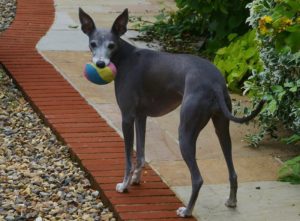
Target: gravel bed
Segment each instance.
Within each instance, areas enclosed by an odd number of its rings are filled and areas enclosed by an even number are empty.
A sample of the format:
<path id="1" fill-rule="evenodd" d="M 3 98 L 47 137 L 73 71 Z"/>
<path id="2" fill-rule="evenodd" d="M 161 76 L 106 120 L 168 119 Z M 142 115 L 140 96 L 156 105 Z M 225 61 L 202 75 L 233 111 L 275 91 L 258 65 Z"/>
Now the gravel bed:
<path id="1" fill-rule="evenodd" d="M 38 116 L 24 99 L 21 93 L 14 85 L 9 77 L 0 68 L 0 220 L 92 220 L 114 220 L 113 215 L 103 204 L 99 198 L 99 191 L 91 189 L 89 180 L 85 177 L 85 173 L 79 168 L 77 164 L 70 159 L 70 155 L 67 147 L 61 144 L 49 128 L 45 126 Z"/>
<path id="2" fill-rule="evenodd" d="M 42 121 L 23 97 L 21 92 L 16 88 L 12 81 L 4 71 L 0 65 L 0 220 L 9 221 L 29 221 L 33 220 L 37 221 L 54 220 L 81 220 L 94 221 L 98 220 L 111 221 L 116 220 L 108 208 L 104 206 L 99 197 L 99 191 L 91 189 L 91 185 L 85 174 L 76 163 L 71 160 L 68 148 L 58 141 L 50 129 L 44 125 Z M 16 0 L 0 0 L 0 33 L 6 30 L 15 17 L 16 4 Z"/>
<path id="3" fill-rule="evenodd" d="M 0 33 L 7 29 L 13 20 L 15 16 L 16 8 L 16 0 L 0 0 Z"/>
<path id="4" fill-rule="evenodd" d="M 58 141 L 52 132 L 41 120 L 31 107 L 24 99 L 21 93 L 14 85 L 11 80 L 0 67 L 0 220 L 35 220 L 39 221 L 46 220 L 115 220 L 112 213 L 105 207 L 99 198 L 99 191 L 91 189 L 90 181 L 85 177 L 85 173 L 81 170 L 77 164 L 70 159 L 68 148 Z"/>

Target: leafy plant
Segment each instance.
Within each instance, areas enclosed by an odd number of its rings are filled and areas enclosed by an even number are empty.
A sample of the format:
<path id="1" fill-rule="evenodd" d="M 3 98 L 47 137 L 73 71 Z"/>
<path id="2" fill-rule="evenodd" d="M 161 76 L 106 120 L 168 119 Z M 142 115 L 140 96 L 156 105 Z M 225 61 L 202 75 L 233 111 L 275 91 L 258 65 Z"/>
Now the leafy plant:
<path id="1" fill-rule="evenodd" d="M 249 30 L 249 26 L 244 23 L 250 12 L 244 7 L 252 0 L 246 0 L 242 1 L 238 0 L 176 0 L 176 4 L 178 8 L 177 12 L 170 12 L 166 13 L 164 10 L 156 19 L 156 22 L 152 24 L 144 23 L 141 30 L 151 37 L 162 41 L 164 47 L 170 43 L 180 43 L 180 47 L 183 44 L 192 46 L 186 46 L 190 49 L 203 47 L 206 52 L 211 55 L 219 48 L 225 46 L 228 42 L 227 36 L 231 33 L 243 34 Z"/>
<path id="2" fill-rule="evenodd" d="M 148 42 L 152 42 L 154 39 L 157 40 L 165 51 L 177 53 L 184 53 L 199 54 L 199 49 L 201 46 L 203 41 L 200 36 L 189 34 L 191 33 L 182 33 L 181 30 L 183 29 L 176 24 L 172 24 L 168 22 L 170 20 L 172 13 L 166 12 L 163 8 L 155 18 L 155 23 L 150 23 L 152 22 L 145 21 L 140 17 L 131 17 L 131 21 L 135 22 L 135 26 L 140 32 L 145 34 L 138 36 L 138 39 Z"/>
<path id="3" fill-rule="evenodd" d="M 214 60 L 214 62 L 222 73 L 226 79 L 229 89 L 235 92 L 240 92 L 244 82 L 250 75 L 252 71 L 262 71 L 263 66 L 259 59 L 259 55 L 257 47 L 257 43 L 255 40 L 255 32 L 256 31 L 252 30 L 240 37 L 235 37 L 238 35 L 234 34 L 229 35 L 229 39 L 233 39 L 229 46 L 219 49 L 216 53 Z"/>
<path id="4" fill-rule="evenodd" d="M 259 49 L 260 57 L 264 65 L 264 70 L 260 72 L 253 72 L 249 79 L 245 84 L 245 89 L 249 91 L 255 101 L 264 98 L 267 102 L 259 117 L 259 121 L 261 130 L 259 138 L 262 139 L 264 134 L 270 134 L 274 137 L 280 137 L 276 132 L 279 127 L 288 129 L 292 133 L 290 137 L 281 137 L 281 140 L 295 143 L 300 141 L 300 53 L 299 49 L 300 29 L 299 21 L 300 7 L 300 0 L 255 0 L 247 6 L 250 7 L 250 16 L 247 20 L 256 31 L 257 39 L 259 43 Z"/>
<path id="5" fill-rule="evenodd" d="M 299 156 L 287 161 L 286 161 L 279 171 L 279 181 L 288 182 L 292 183 L 293 184 L 300 184 L 300 156 Z"/>
<path id="6" fill-rule="evenodd" d="M 289 144 L 295 143 L 300 141 L 300 135 L 296 134 L 293 135 L 289 137 L 281 139 L 286 143 Z"/>

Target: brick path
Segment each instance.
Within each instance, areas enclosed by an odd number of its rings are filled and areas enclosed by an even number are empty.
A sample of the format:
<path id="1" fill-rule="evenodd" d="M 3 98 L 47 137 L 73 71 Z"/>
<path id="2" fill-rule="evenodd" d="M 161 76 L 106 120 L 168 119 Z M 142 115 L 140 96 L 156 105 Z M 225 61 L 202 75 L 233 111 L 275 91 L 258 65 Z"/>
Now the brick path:
<path id="1" fill-rule="evenodd" d="M 108 204 L 120 220 L 183 220 L 176 216 L 176 209 L 182 204 L 175 195 L 154 171 L 146 164 L 142 185 L 132 187 L 129 193 L 123 194 L 115 192 L 115 185 L 122 180 L 124 164 L 123 149 L 123 141 L 120 137 L 97 113 L 81 96 L 52 66 L 43 59 L 35 48 L 36 44 L 45 33 L 53 22 L 55 10 L 53 0 L 18 0 L 16 19 L 7 31 L 0 35 L 0 61 L 35 109 L 61 140 L 65 142 L 70 148 L 72 155 L 88 173 L 95 188 L 99 189 L 103 200 Z"/>

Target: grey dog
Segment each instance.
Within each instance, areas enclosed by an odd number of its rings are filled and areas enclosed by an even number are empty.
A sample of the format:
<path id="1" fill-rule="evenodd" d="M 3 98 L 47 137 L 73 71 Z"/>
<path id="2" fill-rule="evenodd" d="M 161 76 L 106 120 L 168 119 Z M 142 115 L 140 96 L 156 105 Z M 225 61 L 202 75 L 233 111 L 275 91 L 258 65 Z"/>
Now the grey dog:
<path id="1" fill-rule="evenodd" d="M 190 171 L 192 184 L 192 192 L 187 207 L 181 207 L 177 210 L 177 214 L 182 217 L 190 217 L 203 181 L 195 158 L 196 148 L 196 141 L 200 132 L 206 125 L 211 118 L 228 166 L 230 185 L 230 195 L 225 205 L 229 207 L 236 207 L 237 182 L 237 178 L 232 159 L 232 151 L 229 124 L 230 120 L 239 123 L 247 122 L 256 116 L 262 108 L 264 103 L 262 100 L 257 107 L 249 116 L 241 118 L 234 117 L 231 113 L 231 101 L 224 78 L 216 67 L 209 61 L 196 56 L 185 54 L 174 54 L 136 48 L 120 38 L 127 30 L 128 16 L 127 8 L 117 17 L 110 30 L 97 29 L 92 18 L 79 7 L 79 16 L 82 30 L 89 38 L 89 46 L 93 56 L 93 62 L 99 67 L 105 67 L 110 61 L 114 63 L 118 71 L 115 81 L 115 89 L 116 99 L 122 114 L 122 130 L 124 135 L 126 160 L 124 180 L 115 187 L 118 192 L 126 192 L 130 184 L 140 184 L 141 172 L 145 162 L 144 152 L 146 120 L 148 116 L 157 117 L 169 113 L 181 104 L 179 134 L 179 145 L 182 156 Z M 136 149 L 137 161 L 135 167 L 132 162 L 134 131 L 134 124 L 136 131 Z"/>

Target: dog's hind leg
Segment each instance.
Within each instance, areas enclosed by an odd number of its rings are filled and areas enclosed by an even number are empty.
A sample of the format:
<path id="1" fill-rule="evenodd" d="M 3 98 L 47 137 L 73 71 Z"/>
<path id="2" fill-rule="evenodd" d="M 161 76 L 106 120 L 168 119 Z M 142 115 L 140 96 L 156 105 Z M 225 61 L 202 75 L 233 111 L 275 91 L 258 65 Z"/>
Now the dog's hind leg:
<path id="1" fill-rule="evenodd" d="M 141 175 L 142 173 L 142 169 L 145 163 L 145 139 L 146 123 L 147 117 L 143 115 L 144 116 L 137 116 L 135 120 L 136 138 L 136 151 L 137 163 L 132 177 L 131 184 L 135 185 L 140 184 Z"/>
<path id="2" fill-rule="evenodd" d="M 180 207 L 177 211 L 177 215 L 181 217 L 187 217 L 192 215 L 192 211 L 196 202 L 199 192 L 203 182 L 197 163 L 196 158 L 196 141 L 200 131 L 202 130 L 210 119 L 209 100 L 202 97 L 196 96 L 188 96 L 188 98 L 184 98 L 181 109 L 180 119 L 179 134 L 179 140 L 180 148 L 182 156 L 188 167 L 191 175 L 192 185 L 192 192 L 187 207 Z"/>
<path id="3" fill-rule="evenodd" d="M 124 178 L 122 183 L 117 184 L 116 189 L 117 192 L 123 192 L 127 191 L 129 184 L 130 184 L 132 175 L 134 170 L 132 162 L 133 149 L 134 129 L 134 118 L 130 117 L 126 117 L 122 116 L 122 128 L 124 137 L 125 145 L 125 173 Z"/>
<path id="4" fill-rule="evenodd" d="M 225 204 L 227 207 L 231 207 L 232 208 L 236 207 L 237 201 L 237 190 L 238 186 L 237 179 L 237 175 L 234 168 L 232 157 L 232 148 L 230 135 L 229 126 L 229 121 L 222 113 L 218 113 L 218 115 L 216 115 L 212 116 L 212 118 L 215 128 L 216 133 L 218 137 L 226 162 L 228 168 L 230 185 L 230 193 L 229 198 Z"/>

